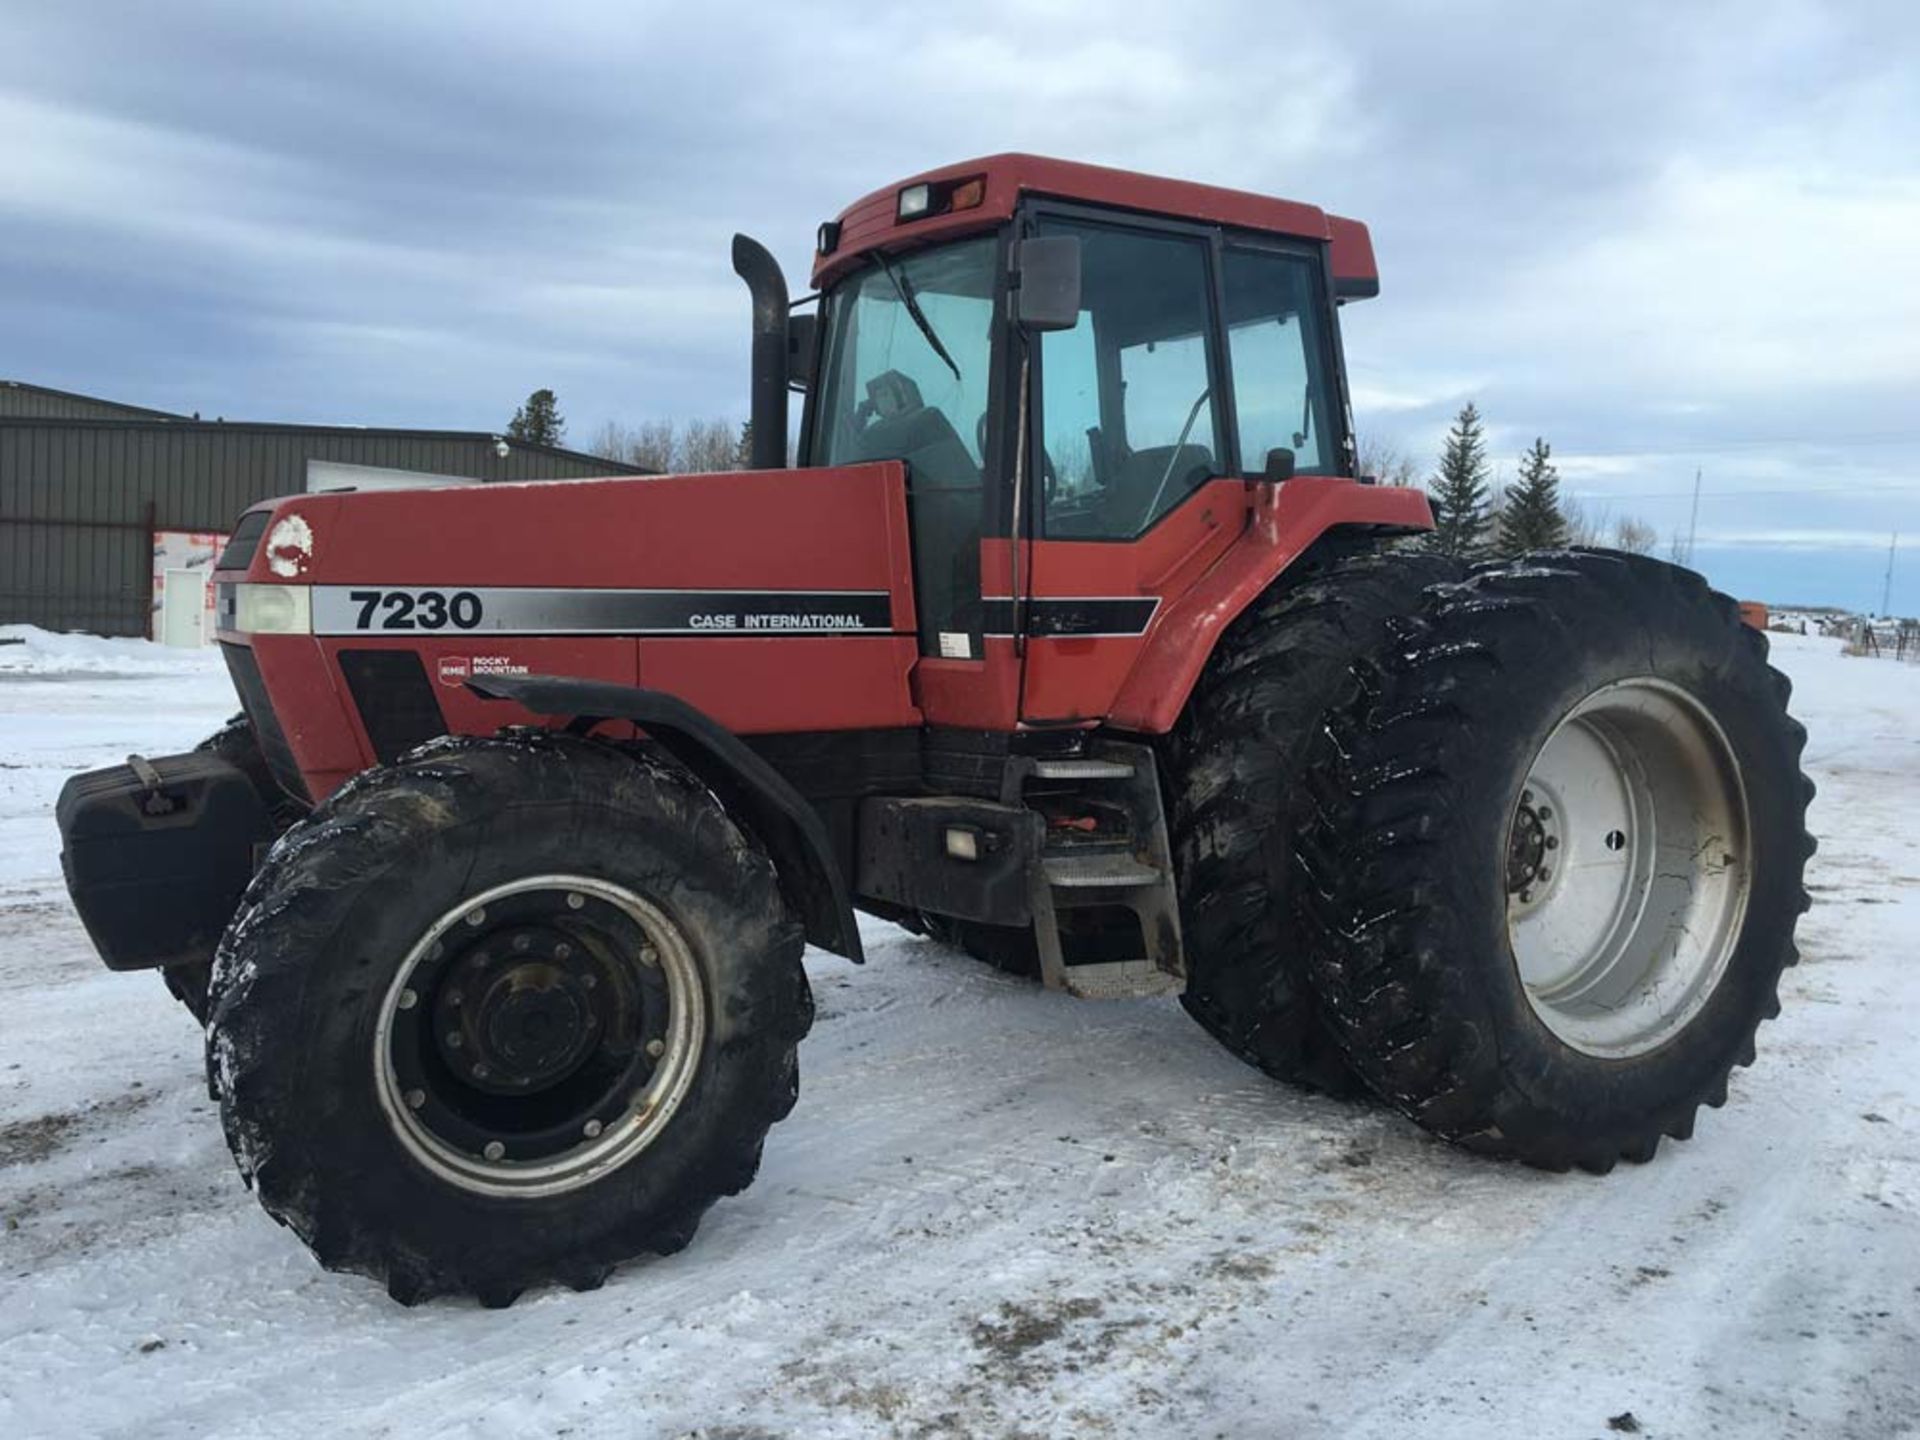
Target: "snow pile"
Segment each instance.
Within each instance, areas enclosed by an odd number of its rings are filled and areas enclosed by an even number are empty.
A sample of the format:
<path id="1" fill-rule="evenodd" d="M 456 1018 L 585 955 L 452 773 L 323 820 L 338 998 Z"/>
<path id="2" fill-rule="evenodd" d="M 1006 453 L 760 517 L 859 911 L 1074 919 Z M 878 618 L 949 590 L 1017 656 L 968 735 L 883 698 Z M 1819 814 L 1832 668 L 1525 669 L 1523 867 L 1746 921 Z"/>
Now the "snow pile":
<path id="1" fill-rule="evenodd" d="M 77 633 L 52 632 L 30 624 L 0 625 L 0 676 L 24 675 L 36 677 L 188 674 L 222 667 L 219 653 L 215 648 L 194 649 L 163 646 L 141 638 L 109 638 Z"/>
<path id="2" fill-rule="evenodd" d="M 105 972 L 60 891 L 52 798 L 72 770 L 189 745 L 233 709 L 221 674 L 0 683 L 0 1437 L 356 1434 L 861 1440 L 871 1436 L 1287 1436 L 1307 1440 L 1499 1440 L 1508 1436 L 1915 1437 L 1920 1400 L 1920 669 L 1843 657 L 1836 639 L 1772 636 L 1806 726 L 1819 850 L 1781 1013 L 1694 1139 L 1605 1178 L 1545 1175 L 1449 1150 L 1382 1108 L 1314 1097 L 1270 1083 L 1209 1040 L 1171 1001 L 1085 1002 L 1046 992 L 885 924 L 863 921 L 869 966 L 808 954 L 819 1019 L 801 1051 L 801 1100 L 770 1138 L 757 1182 L 711 1210 L 688 1251 L 622 1267 L 599 1292 L 534 1292 L 503 1313 L 451 1301 L 403 1311 L 367 1280 L 323 1273 L 241 1186 L 207 1097 L 202 1038 L 155 977 Z"/>

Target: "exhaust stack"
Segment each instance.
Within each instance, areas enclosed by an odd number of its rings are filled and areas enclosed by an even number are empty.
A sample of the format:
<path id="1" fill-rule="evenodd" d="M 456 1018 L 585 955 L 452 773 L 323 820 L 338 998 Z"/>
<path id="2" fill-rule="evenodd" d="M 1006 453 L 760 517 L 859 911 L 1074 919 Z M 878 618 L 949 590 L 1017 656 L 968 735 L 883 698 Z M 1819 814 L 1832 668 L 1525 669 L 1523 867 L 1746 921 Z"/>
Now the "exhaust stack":
<path id="1" fill-rule="evenodd" d="M 733 267 L 749 288 L 753 303 L 750 401 L 751 444 L 750 465 L 756 469 L 780 469 L 786 466 L 788 422 L 788 289 L 780 267 L 767 248 L 744 234 L 735 234 L 732 245 Z"/>

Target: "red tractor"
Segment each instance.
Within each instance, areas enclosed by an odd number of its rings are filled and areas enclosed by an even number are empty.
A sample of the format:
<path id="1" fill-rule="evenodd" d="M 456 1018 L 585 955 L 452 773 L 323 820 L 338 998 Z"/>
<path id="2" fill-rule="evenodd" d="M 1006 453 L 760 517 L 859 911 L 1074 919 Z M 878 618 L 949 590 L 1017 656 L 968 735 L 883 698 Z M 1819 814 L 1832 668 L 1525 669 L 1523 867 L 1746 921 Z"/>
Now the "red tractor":
<path id="1" fill-rule="evenodd" d="M 1296 202 L 1007 154 L 936 170 L 869 195 L 817 232 L 817 314 L 797 314 L 768 252 L 737 237 L 732 261 L 753 294 L 752 469 L 740 473 L 294 496 L 247 511 L 218 565 L 218 635 L 246 713 L 199 751 L 76 777 L 58 804 L 71 894 L 107 966 L 157 968 L 206 1025 L 209 1074 L 242 1175 L 327 1266 L 378 1277 L 399 1300 L 463 1291 L 495 1305 L 548 1280 L 587 1288 L 628 1256 L 683 1247 L 707 1207 L 752 1182 L 767 1131 L 796 1101 L 796 1048 L 812 1017 L 803 945 L 862 959 L 856 909 L 924 931 L 1079 997 L 1177 995 L 1208 1032 L 1268 1074 L 1332 1091 L 1369 1089 L 1438 1134 L 1487 1154 L 1600 1172 L 1686 1134 L 1752 1054 L 1805 905 L 1803 737 L 1762 638 L 1692 572 L 1625 554 L 1578 550 L 1473 566 L 1424 549 L 1425 497 L 1357 475 L 1338 309 L 1379 289 L 1367 228 Z M 796 466 L 787 465 L 789 391 L 805 393 Z"/>

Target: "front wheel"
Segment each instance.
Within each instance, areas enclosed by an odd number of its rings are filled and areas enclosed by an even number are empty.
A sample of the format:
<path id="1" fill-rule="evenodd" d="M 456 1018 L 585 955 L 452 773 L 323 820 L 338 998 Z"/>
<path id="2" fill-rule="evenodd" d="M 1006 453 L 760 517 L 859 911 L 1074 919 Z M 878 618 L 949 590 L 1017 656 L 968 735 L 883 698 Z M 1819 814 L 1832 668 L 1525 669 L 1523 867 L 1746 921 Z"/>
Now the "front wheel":
<path id="1" fill-rule="evenodd" d="M 1788 682 L 1767 665 L 1765 638 L 1741 624 L 1734 603 L 1678 567 L 1602 552 L 1565 552 L 1484 567 L 1464 583 L 1433 591 L 1405 632 L 1359 667 L 1359 693 L 1330 717 L 1310 762 L 1315 810 L 1303 847 L 1303 920 L 1314 937 L 1314 979 L 1344 1051 L 1372 1088 L 1429 1129 L 1472 1148 L 1552 1168 L 1603 1169 L 1652 1156 L 1662 1136 L 1689 1136 L 1698 1106 L 1723 1104 L 1730 1070 L 1753 1061 L 1756 1026 L 1779 1011 L 1776 990 L 1806 898 L 1801 873 L 1812 846 L 1803 822 L 1811 788 L 1798 769 L 1805 731 L 1787 715 Z"/>
<path id="2" fill-rule="evenodd" d="M 209 1044 L 231 1148 L 266 1208 L 305 1239 L 325 1267 L 375 1276 L 401 1301 L 460 1291 L 497 1305 L 546 1280 L 591 1287 L 624 1258 L 683 1247 L 709 1204 L 753 1179 L 767 1128 L 790 1110 L 797 1092 L 796 1045 L 812 1019 L 799 928 L 786 912 L 770 862 L 702 786 L 645 756 L 586 741 L 544 736 L 439 742 L 345 787 L 276 847 L 216 957 Z"/>

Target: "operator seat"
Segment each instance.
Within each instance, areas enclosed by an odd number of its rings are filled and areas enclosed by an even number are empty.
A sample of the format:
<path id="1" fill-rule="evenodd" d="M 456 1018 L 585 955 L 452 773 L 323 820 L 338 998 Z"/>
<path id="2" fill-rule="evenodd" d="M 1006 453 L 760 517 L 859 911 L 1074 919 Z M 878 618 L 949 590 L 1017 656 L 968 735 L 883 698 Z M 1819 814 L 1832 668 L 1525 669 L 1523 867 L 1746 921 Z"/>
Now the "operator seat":
<path id="1" fill-rule="evenodd" d="M 1123 458 L 1115 468 L 1102 505 L 1109 534 L 1134 534 L 1147 527 L 1152 520 L 1172 509 L 1192 490 L 1211 477 L 1216 465 L 1208 447 L 1189 444 L 1177 447 L 1158 446 L 1136 451 Z M 1158 491 L 1158 508 L 1151 512 Z"/>

